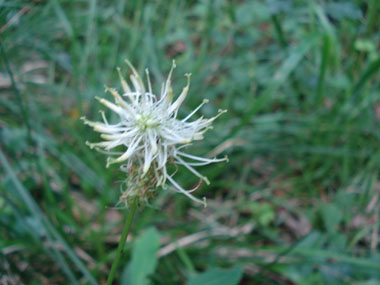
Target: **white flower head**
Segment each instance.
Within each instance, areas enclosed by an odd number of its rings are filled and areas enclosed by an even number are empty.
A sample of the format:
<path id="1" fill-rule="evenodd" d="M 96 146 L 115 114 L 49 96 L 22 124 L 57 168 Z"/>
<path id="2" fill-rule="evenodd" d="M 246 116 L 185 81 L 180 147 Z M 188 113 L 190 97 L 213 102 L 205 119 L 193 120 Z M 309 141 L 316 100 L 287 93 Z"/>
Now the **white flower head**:
<path id="1" fill-rule="evenodd" d="M 116 163 L 122 163 L 121 169 L 127 170 L 131 176 L 127 184 L 127 188 L 139 188 L 138 192 L 127 189 L 121 197 L 124 202 L 128 196 L 135 195 L 143 197 L 152 189 L 161 186 L 165 187 L 167 180 L 178 191 L 195 201 L 205 204 L 205 200 L 201 200 L 190 194 L 193 190 L 184 190 L 173 178 L 174 173 L 169 174 L 167 168 L 169 162 L 178 165 L 182 165 L 199 178 L 209 184 L 208 179 L 200 174 L 194 167 L 227 160 L 227 158 L 205 158 L 192 155 L 183 152 L 184 148 L 194 141 L 203 139 L 203 134 L 210 128 L 213 121 L 226 111 L 221 109 L 216 116 L 209 119 L 200 118 L 190 121 L 193 116 L 208 100 L 204 100 L 199 106 L 183 119 L 177 119 L 178 110 L 188 94 L 191 74 L 186 74 L 187 82 L 180 95 L 173 102 L 173 93 L 171 85 L 171 78 L 173 70 L 176 66 L 174 60 L 166 82 L 162 84 L 160 98 L 153 93 L 148 70 L 146 70 L 148 88 L 146 88 L 141 78 L 130 62 L 126 61 L 132 72 L 130 79 L 133 89 L 128 84 L 121 74 L 119 67 L 118 70 L 123 91 L 120 95 L 116 89 L 106 87 L 106 91 L 114 97 L 115 104 L 103 98 L 97 98 L 100 102 L 119 116 L 119 122 L 115 124 L 110 124 L 102 111 L 103 122 L 93 122 L 82 117 L 85 123 L 101 134 L 102 142 L 94 143 L 85 142 L 91 147 L 110 155 L 107 160 L 107 166 Z M 122 149 L 122 151 L 110 151 L 115 148 Z"/>

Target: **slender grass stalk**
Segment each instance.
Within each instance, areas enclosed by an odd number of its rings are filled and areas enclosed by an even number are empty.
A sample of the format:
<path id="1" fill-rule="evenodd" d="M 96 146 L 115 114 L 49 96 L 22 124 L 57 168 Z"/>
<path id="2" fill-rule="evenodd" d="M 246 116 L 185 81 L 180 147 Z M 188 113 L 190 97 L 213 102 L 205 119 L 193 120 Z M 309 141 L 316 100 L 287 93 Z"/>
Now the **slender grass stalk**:
<path id="1" fill-rule="evenodd" d="M 29 117 L 29 110 L 26 106 L 27 103 L 25 103 L 20 93 L 20 91 L 17 85 L 12 71 L 8 60 L 8 56 L 2 42 L 3 41 L 0 37 L 0 55 L 4 63 L 7 72 L 11 81 L 11 85 L 18 102 L 20 111 L 20 115 L 21 115 L 26 126 L 28 143 L 32 144 L 33 142 L 31 132 L 31 127 Z"/>
<path id="2" fill-rule="evenodd" d="M 32 137 L 32 130 L 29 113 L 28 102 L 21 95 L 20 89 L 19 89 L 13 74 L 12 70 L 8 61 L 8 56 L 0 38 L 0 55 L 3 60 L 7 72 L 11 81 L 11 85 L 18 102 L 21 116 L 23 117 L 23 121 L 26 127 L 28 144 L 32 146 L 35 145 L 38 150 L 42 152 L 42 151 L 39 145 L 37 147 L 37 142 L 34 141 Z M 46 191 L 44 191 L 45 196 L 47 201 L 52 205 L 56 205 L 56 202 L 53 193 L 51 190 L 44 171 L 42 165 L 42 157 L 36 153 L 32 152 L 31 156 L 35 161 L 39 173 L 41 173 L 42 179 L 44 183 Z"/>
<path id="3" fill-rule="evenodd" d="M 376 22 L 378 21 L 378 11 L 380 7 L 380 3 L 376 0 L 372 0 L 368 5 L 367 22 L 367 35 L 370 35 L 373 31 L 376 26 Z"/>
<path id="4" fill-rule="evenodd" d="M 281 26 L 280 20 L 279 20 L 277 15 L 272 15 L 272 17 L 271 17 L 275 30 L 276 35 L 282 47 L 284 47 L 288 46 L 288 44 L 283 32 L 283 30 Z"/>
<path id="5" fill-rule="evenodd" d="M 113 282 L 118 265 L 120 260 L 127 237 L 130 230 L 134 215 L 137 208 L 138 201 L 138 197 L 135 197 L 132 202 L 131 207 L 128 213 L 125 214 L 124 223 L 124 225 L 121 238 L 117 249 L 117 253 L 112 265 L 110 273 L 107 280 L 107 285 L 111 285 Z"/>

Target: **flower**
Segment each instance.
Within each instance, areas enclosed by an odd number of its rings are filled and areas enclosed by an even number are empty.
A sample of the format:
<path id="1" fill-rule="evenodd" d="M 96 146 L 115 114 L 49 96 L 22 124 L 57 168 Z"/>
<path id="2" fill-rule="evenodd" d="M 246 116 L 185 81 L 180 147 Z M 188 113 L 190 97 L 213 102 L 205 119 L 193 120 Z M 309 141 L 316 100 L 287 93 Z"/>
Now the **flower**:
<path id="1" fill-rule="evenodd" d="M 92 122 L 83 117 L 84 123 L 92 127 L 97 132 L 101 133 L 102 142 L 94 143 L 86 142 L 89 146 L 110 155 L 107 160 L 107 166 L 116 163 L 123 163 L 121 168 L 127 170 L 131 176 L 127 184 L 127 188 L 139 188 L 133 191 L 129 189 L 122 195 L 123 199 L 140 190 L 139 196 L 145 195 L 153 183 L 153 189 L 161 186 L 165 187 L 167 180 L 179 192 L 184 194 L 193 200 L 205 204 L 205 200 L 201 200 L 190 194 L 193 190 L 184 190 L 173 178 L 174 174 L 169 174 L 167 168 L 168 162 L 177 165 L 182 165 L 199 178 L 209 184 L 208 179 L 197 171 L 194 167 L 227 160 L 227 157 L 221 159 L 200 157 L 185 153 L 184 148 L 194 141 L 203 139 L 203 134 L 210 129 L 213 121 L 226 111 L 221 109 L 216 116 L 209 119 L 200 118 L 190 121 L 193 116 L 208 100 L 206 99 L 195 109 L 183 119 L 177 118 L 179 108 L 188 94 L 191 74 L 186 74 L 187 84 L 173 103 L 173 93 L 171 85 L 171 78 L 173 70 L 176 66 L 174 60 L 167 79 L 163 84 L 160 97 L 156 96 L 152 91 L 149 72 L 146 68 L 148 90 L 145 86 L 141 78 L 130 62 L 126 60 L 127 65 L 131 68 L 132 72 L 130 79 L 133 86 L 133 91 L 121 74 L 120 67 L 118 70 L 123 92 L 121 96 L 116 89 L 106 87 L 105 91 L 110 93 L 114 98 L 115 104 L 103 98 L 97 98 L 102 104 L 117 114 L 120 120 L 115 124 L 110 124 L 102 111 L 103 122 Z M 115 148 L 122 148 L 121 152 L 110 151 Z"/>

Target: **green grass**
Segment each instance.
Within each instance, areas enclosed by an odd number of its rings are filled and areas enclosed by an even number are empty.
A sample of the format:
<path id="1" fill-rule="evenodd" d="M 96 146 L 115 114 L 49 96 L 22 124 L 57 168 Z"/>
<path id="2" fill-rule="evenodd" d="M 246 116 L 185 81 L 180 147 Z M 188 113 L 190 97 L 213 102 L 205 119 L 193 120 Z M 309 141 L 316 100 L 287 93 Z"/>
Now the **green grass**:
<path id="1" fill-rule="evenodd" d="M 200 111 L 206 118 L 215 115 L 218 109 L 229 109 L 227 113 L 218 119 L 203 141 L 194 145 L 191 153 L 229 155 L 229 163 L 203 167 L 199 170 L 210 178 L 211 186 L 204 185 L 194 194 L 207 197 L 209 207 L 202 209 L 183 196 L 162 190 L 150 206 L 138 211 L 133 230 L 134 234 L 121 261 L 117 279 L 128 285 L 134 280 L 156 284 L 214 284 L 350 284 L 377 284 L 380 279 L 379 229 L 380 111 L 379 1 L 278 1 L 95 1 L 31 1 L 7 0 L 0 3 L 0 277 L 0 282 L 20 282 L 30 284 L 97 284 L 105 281 L 115 255 L 121 228 L 122 211 L 115 208 L 124 174 L 115 166 L 105 169 L 105 156 L 89 149 L 84 141 L 97 141 L 97 136 L 81 123 L 80 116 L 98 120 L 101 107 L 94 96 L 104 97 L 104 84 L 120 88 L 116 67 L 128 74 L 124 59 L 128 58 L 141 72 L 148 66 L 156 91 L 169 70 L 173 58 L 177 64 L 173 81 L 176 95 L 186 83 L 185 73 L 192 73 L 190 92 L 181 111 L 184 116 L 206 98 L 211 102 Z M 196 234 L 196 242 L 161 255 L 167 245 Z M 198 182 L 192 175 L 181 169 L 177 176 L 182 185 L 190 187 Z"/>

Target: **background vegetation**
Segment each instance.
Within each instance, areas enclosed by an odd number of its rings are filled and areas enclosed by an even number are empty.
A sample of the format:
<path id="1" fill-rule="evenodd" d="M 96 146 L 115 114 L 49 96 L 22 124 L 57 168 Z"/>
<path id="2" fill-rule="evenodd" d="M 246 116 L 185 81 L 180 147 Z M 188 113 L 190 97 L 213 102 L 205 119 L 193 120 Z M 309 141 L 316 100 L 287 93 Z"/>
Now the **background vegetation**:
<path id="1" fill-rule="evenodd" d="M 133 234 L 117 278 L 124 284 L 378 284 L 380 277 L 379 235 L 380 153 L 379 40 L 380 2 L 376 0 L 326 1 L 291 0 L 245 1 L 130 1 L 62 0 L 40 1 L 4 0 L 0 2 L 0 174 L 0 284 L 93 284 L 104 282 L 110 267 L 120 235 L 121 210 L 114 209 L 120 195 L 119 183 L 124 175 L 116 166 L 105 170 L 105 156 L 89 149 L 84 141 L 96 141 L 98 137 L 78 120 L 81 115 L 98 120 L 101 107 L 94 97 L 105 97 L 103 85 L 119 87 L 117 65 L 127 74 L 124 58 L 130 59 L 140 70 L 149 67 L 157 90 L 175 57 L 177 63 L 174 78 L 176 95 L 185 83 L 184 72 L 193 73 L 190 94 L 182 109 L 184 115 L 206 98 L 211 102 L 200 111 L 205 116 L 211 117 L 221 108 L 230 111 L 218 119 L 204 141 L 190 151 L 195 154 L 229 156 L 229 162 L 203 167 L 200 171 L 211 179 L 211 186 L 202 186 L 196 193 L 197 197 L 207 196 L 208 208 L 201 208 L 182 195 L 162 190 L 150 206 L 138 211 Z M 185 187 L 194 186 L 198 181 L 185 171 L 179 171 L 177 177 Z"/>

